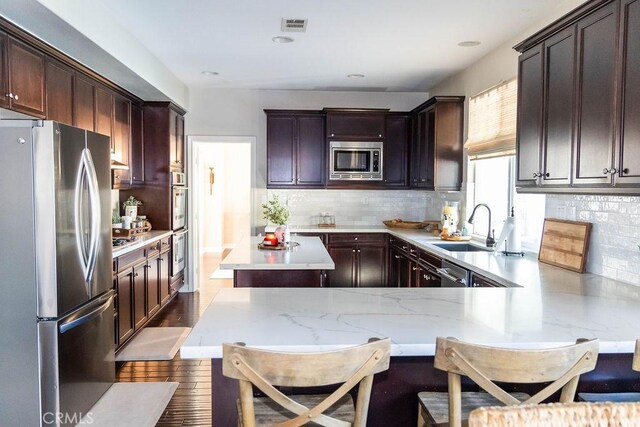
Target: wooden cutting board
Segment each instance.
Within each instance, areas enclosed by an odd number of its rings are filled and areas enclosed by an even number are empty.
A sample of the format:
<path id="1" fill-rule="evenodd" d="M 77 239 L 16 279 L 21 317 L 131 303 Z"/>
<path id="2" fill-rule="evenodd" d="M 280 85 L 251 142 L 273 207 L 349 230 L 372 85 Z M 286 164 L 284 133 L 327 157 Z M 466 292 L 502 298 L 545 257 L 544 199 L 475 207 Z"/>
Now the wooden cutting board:
<path id="1" fill-rule="evenodd" d="M 587 222 L 580 222 L 546 218 L 544 223 L 540 249 L 539 254 L 539 261 L 577 272 L 583 273 L 585 269 L 590 236 L 592 224 Z"/>

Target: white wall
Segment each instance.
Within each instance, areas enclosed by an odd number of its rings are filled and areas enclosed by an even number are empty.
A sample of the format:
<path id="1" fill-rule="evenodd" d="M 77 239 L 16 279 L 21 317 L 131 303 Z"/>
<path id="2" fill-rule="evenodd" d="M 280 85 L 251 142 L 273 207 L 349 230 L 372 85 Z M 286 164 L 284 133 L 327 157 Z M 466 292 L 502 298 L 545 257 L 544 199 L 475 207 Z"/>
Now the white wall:
<path id="1" fill-rule="evenodd" d="M 266 116 L 263 109 L 300 109 L 319 110 L 325 107 L 376 108 L 386 108 L 396 111 L 409 111 L 429 98 L 427 93 L 346 92 L 296 91 L 245 90 L 235 89 L 195 89 L 190 92 L 191 107 L 186 117 L 186 134 L 190 136 L 253 136 L 257 137 L 256 158 L 256 174 L 254 215 L 251 225 L 258 226 L 266 224 L 261 215 L 260 205 L 266 197 Z"/>

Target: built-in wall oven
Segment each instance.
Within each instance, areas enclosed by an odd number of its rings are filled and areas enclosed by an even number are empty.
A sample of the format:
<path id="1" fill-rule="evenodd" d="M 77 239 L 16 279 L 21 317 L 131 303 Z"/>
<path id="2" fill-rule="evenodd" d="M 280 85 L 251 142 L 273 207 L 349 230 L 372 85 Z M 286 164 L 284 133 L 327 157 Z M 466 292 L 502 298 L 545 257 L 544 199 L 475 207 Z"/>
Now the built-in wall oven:
<path id="1" fill-rule="evenodd" d="M 184 173 L 176 172 L 172 172 L 172 230 L 178 230 L 185 228 L 186 220 L 187 190 Z"/>
<path id="2" fill-rule="evenodd" d="M 181 230 L 174 233 L 172 237 L 172 261 L 171 266 L 172 268 L 171 273 L 172 277 L 175 276 L 184 271 L 185 267 L 186 254 L 186 250 L 187 236 L 188 230 Z"/>

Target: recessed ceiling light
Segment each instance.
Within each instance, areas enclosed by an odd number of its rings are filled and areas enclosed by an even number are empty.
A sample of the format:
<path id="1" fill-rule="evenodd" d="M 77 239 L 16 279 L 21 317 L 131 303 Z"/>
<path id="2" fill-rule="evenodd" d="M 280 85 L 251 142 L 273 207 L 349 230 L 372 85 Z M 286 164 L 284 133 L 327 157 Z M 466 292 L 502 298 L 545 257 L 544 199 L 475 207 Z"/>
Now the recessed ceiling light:
<path id="1" fill-rule="evenodd" d="M 289 43 L 294 42 L 294 39 L 290 37 L 282 36 L 277 36 L 272 38 L 272 41 L 276 43 Z"/>
<path id="2" fill-rule="evenodd" d="M 458 42 L 458 46 L 463 47 L 474 47 L 479 45 L 482 43 L 479 41 L 463 41 L 459 43 Z"/>
<path id="3" fill-rule="evenodd" d="M 366 76 L 363 74 L 348 74 L 347 77 L 350 78 L 358 79 L 359 78 L 363 78 Z"/>
<path id="4" fill-rule="evenodd" d="M 218 72 L 205 70 L 206 71 L 202 71 L 201 74 L 209 76 L 216 76 L 220 74 Z"/>

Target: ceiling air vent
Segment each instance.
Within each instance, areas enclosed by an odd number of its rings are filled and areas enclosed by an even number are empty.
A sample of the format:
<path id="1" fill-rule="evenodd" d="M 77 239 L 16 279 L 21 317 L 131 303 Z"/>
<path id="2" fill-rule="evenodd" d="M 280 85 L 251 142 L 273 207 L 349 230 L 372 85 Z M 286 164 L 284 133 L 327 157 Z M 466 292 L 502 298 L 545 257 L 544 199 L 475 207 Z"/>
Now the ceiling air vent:
<path id="1" fill-rule="evenodd" d="M 281 23 L 281 32 L 305 32 L 307 25 L 307 19 L 290 19 L 282 18 Z"/>

